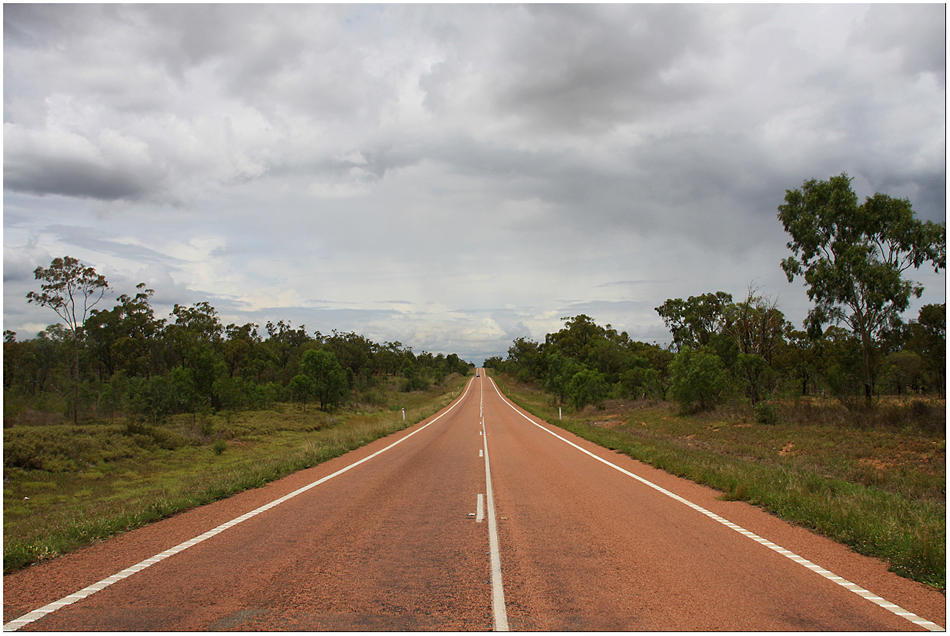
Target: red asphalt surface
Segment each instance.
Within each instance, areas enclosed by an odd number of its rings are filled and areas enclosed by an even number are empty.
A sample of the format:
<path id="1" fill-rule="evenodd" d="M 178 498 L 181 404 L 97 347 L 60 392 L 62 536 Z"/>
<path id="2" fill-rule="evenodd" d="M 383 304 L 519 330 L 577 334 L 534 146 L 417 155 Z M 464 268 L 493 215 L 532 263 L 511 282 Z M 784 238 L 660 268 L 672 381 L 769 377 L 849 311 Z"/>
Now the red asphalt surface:
<path id="1" fill-rule="evenodd" d="M 894 612 L 905 611 L 942 629 L 947 602 L 941 593 L 888 572 L 884 564 L 743 503 L 719 501 L 717 491 L 674 477 L 523 414 L 504 399 L 485 375 L 472 379 L 458 401 L 426 421 L 333 460 L 260 488 L 217 502 L 4 577 L 4 629 L 51 631 L 169 631 L 260 630 L 319 631 L 489 630 L 506 626 L 513 630 L 552 631 L 884 631 L 924 629 Z M 68 604 L 49 606 L 94 584 L 326 477 L 330 478 L 216 534 Z M 502 578 L 492 580 L 489 532 L 492 515 L 476 518 L 478 495 L 486 502 L 486 439 Z M 750 532 L 814 564 L 811 569 L 750 537 Z M 837 576 L 884 600 L 874 603 L 828 577 Z M 745 530 L 745 534 L 652 486 L 663 489 Z M 493 593 L 503 593 L 503 604 L 493 607 Z"/>

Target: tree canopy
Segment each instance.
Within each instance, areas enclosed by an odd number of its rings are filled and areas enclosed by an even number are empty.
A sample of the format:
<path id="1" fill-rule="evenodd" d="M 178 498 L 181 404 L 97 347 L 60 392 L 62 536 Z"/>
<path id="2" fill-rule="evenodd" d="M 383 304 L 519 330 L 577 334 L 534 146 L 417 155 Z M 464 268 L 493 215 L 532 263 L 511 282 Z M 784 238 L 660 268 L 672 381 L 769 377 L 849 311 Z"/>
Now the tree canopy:
<path id="1" fill-rule="evenodd" d="M 4 331 L 4 392 L 6 411 L 67 411 L 77 422 L 81 412 L 93 418 L 100 412 L 157 422 L 177 413 L 201 415 L 223 409 L 229 411 L 315 397 L 323 409 L 330 409 L 355 401 L 373 406 L 387 390 L 416 391 L 440 383 L 452 374 L 467 375 L 473 366 L 455 354 L 417 353 L 397 342 L 376 343 L 361 335 L 333 330 L 329 336 L 281 321 L 266 323 L 265 335 L 256 323 L 223 325 L 216 309 L 205 300 L 191 305 L 175 304 L 170 316 L 158 319 L 150 304 L 154 292 L 140 283 L 135 294 L 120 294 L 111 308 L 97 308 L 109 288 L 106 279 L 72 257 L 56 258 L 49 267 L 35 270 L 42 289 L 28 294 L 26 300 L 53 308 L 63 321 L 39 332 L 33 339 L 18 342 L 14 331 Z"/>
<path id="2" fill-rule="evenodd" d="M 28 302 L 52 308 L 69 329 L 74 347 L 73 408 L 73 422 L 78 422 L 79 376 L 79 365 L 80 351 L 83 341 L 83 329 L 90 311 L 95 307 L 109 288 L 109 282 L 93 268 L 82 264 L 78 259 L 69 256 L 53 259 L 49 268 L 37 267 L 34 272 L 36 280 L 42 281 L 40 293 L 32 291 L 27 294 Z"/>
<path id="3" fill-rule="evenodd" d="M 78 259 L 69 256 L 53 259 L 49 268 L 37 267 L 34 272 L 36 280 L 42 281 L 40 293 L 32 291 L 27 294 L 28 302 L 52 308 L 74 334 L 79 334 L 91 309 L 98 303 L 109 288 L 109 282 L 93 268 L 82 264 Z"/>
<path id="4" fill-rule="evenodd" d="M 908 308 L 911 296 L 920 297 L 924 287 L 903 277 L 905 271 L 928 263 L 938 271 L 945 268 L 945 225 L 916 219 L 909 201 L 878 193 L 861 204 L 851 187 L 851 178 L 843 173 L 826 181 L 808 180 L 798 189 L 786 191 L 785 203 L 778 207 L 778 217 L 791 238 L 787 245 L 793 254 L 781 263 L 790 283 L 798 276 L 804 278 L 809 299 L 815 303 L 808 316 L 812 332 L 829 322 L 845 323 L 860 340 L 863 354 L 865 395 L 870 404 L 873 384 L 871 356 L 874 344 L 885 329 L 900 322 L 900 314 Z"/>

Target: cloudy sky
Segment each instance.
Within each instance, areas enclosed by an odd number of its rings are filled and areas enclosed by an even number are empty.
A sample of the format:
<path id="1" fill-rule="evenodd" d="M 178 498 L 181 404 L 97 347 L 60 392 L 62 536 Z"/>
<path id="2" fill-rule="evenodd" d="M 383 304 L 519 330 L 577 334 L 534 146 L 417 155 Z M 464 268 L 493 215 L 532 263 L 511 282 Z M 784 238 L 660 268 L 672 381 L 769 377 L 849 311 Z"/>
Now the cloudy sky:
<path id="1" fill-rule="evenodd" d="M 284 320 L 312 331 L 356 331 L 378 342 L 399 341 L 415 351 L 457 353 L 470 362 L 505 353 L 515 337 L 542 338 L 581 312 L 647 342 L 670 340 L 654 308 L 666 300 L 722 290 L 743 299 L 751 285 L 775 300 L 788 319 L 800 324 L 809 307 L 802 281 L 788 283 L 780 267 L 788 239 L 775 215 L 787 189 L 847 171 L 860 198 L 878 191 L 910 200 L 920 218 L 946 222 L 945 5 L 854 5 L 437 5 L 72 5 L 4 4 L 4 326 L 27 338 L 57 319 L 50 310 L 26 304 L 25 293 L 38 287 L 31 272 L 58 256 L 73 255 L 106 276 L 119 295 L 144 282 L 156 291 L 152 304 L 161 318 L 175 305 L 210 301 L 225 324 Z M 910 275 L 928 288 L 919 304 L 945 301 L 945 275 L 923 270 Z"/>

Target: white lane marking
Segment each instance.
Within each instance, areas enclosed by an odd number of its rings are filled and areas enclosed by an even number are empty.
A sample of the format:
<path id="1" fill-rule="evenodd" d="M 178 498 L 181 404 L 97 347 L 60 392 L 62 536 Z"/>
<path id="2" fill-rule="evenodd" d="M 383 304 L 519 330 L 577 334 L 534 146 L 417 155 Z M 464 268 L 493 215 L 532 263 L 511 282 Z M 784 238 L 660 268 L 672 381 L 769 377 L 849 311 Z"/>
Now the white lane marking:
<path id="1" fill-rule="evenodd" d="M 817 565 L 812 562 L 741 527 L 698 505 L 693 503 L 646 479 L 615 465 L 546 428 L 526 415 L 503 395 L 493 381 L 489 378 L 496 391 L 506 404 L 525 419 L 539 428 L 602 463 L 652 488 L 673 499 L 682 503 L 733 530 L 794 561 L 832 581 L 848 590 L 905 619 L 930 631 L 944 631 L 943 627 L 931 621 L 922 618 Z"/>
<path id="2" fill-rule="evenodd" d="M 483 494 L 477 494 L 476 511 L 476 522 L 480 523 L 484 520 L 485 516 L 484 502 L 484 498 Z"/>
<path id="3" fill-rule="evenodd" d="M 490 550 L 491 577 L 492 593 L 492 604 L 494 620 L 494 631 L 509 631 L 503 586 L 500 553 L 490 471 L 490 466 L 487 441 L 487 435 L 484 435 L 484 448 L 486 479 L 486 487 Z M 482 426 L 484 431 L 484 420 L 482 420 Z"/>
<path id="4" fill-rule="evenodd" d="M 484 419 L 480 414 L 484 451 L 489 531 L 491 584 L 492 588 L 492 606 L 494 631 L 509 631 L 502 575 L 499 544 L 491 478 L 487 436 Z M 484 397 L 483 385 L 480 380 L 480 404 L 483 403 Z"/>
<path id="5" fill-rule="evenodd" d="M 85 598 L 150 566 L 216 535 L 263 512 L 267 511 L 372 459 L 391 449 L 436 422 L 455 408 L 465 398 L 475 379 L 466 386 L 465 392 L 445 411 L 426 424 L 386 447 L 330 475 L 324 477 L 254 510 L 220 525 L 200 535 L 173 547 L 72 594 L 26 614 L 3 625 L 3 631 L 15 631 L 63 607 Z"/>

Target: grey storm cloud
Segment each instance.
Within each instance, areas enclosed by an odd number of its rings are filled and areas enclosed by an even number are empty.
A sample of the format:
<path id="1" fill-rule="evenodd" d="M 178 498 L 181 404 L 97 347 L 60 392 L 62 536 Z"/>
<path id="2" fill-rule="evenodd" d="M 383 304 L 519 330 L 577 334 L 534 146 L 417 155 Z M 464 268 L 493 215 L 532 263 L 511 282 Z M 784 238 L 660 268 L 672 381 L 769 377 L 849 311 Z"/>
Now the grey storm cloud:
<path id="1" fill-rule="evenodd" d="M 741 296 L 753 280 L 795 321 L 808 309 L 802 288 L 788 285 L 779 266 L 787 241 L 774 215 L 786 192 L 808 179 L 849 172 L 860 197 L 879 191 L 910 199 L 921 218 L 945 221 L 945 7 L 941 5 L 433 4 L 11 4 L 4 7 L 4 201 L 5 321 L 28 334 L 49 318 L 22 303 L 31 282 L 21 274 L 67 253 L 108 272 L 123 292 L 144 280 L 165 304 L 208 300 L 233 322 L 297 319 L 312 329 L 361 329 L 367 336 L 471 357 L 504 354 L 514 336 L 541 338 L 572 313 L 582 312 L 647 339 L 662 338 L 663 326 L 653 309 L 667 299 L 720 290 Z M 943 275 L 925 279 L 929 302 L 941 302 Z"/>
<path id="2" fill-rule="evenodd" d="M 137 200 L 146 196 L 154 183 L 148 176 L 118 163 L 110 165 L 94 158 L 66 157 L 59 156 L 54 152 L 49 154 L 24 152 L 12 156 L 4 164 L 4 186 L 14 191 L 38 194 L 52 194 L 71 197 L 111 200 Z"/>

